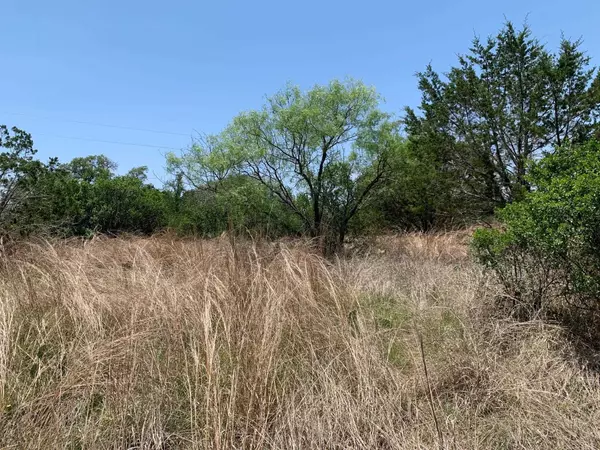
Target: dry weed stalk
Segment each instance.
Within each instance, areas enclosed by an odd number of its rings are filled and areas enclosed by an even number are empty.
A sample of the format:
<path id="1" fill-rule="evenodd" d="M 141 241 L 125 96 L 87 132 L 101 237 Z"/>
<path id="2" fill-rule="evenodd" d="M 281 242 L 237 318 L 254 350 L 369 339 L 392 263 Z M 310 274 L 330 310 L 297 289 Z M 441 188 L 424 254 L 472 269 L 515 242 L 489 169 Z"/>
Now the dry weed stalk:
<path id="1" fill-rule="evenodd" d="M 538 322 L 523 324 L 493 318 L 487 313 L 497 289 L 467 258 L 461 236 L 450 235 L 389 237 L 377 243 L 384 251 L 330 263 L 297 244 L 233 243 L 224 238 L 210 241 L 129 238 L 28 244 L 4 259 L 0 276 L 0 448 L 69 448 L 76 449 L 361 448 L 464 448 L 600 448 L 600 432 L 592 425 L 600 419 L 600 385 L 596 376 L 579 367 L 561 330 Z M 426 384 L 421 366 L 426 353 Z M 415 346 L 414 329 L 423 340 Z"/>

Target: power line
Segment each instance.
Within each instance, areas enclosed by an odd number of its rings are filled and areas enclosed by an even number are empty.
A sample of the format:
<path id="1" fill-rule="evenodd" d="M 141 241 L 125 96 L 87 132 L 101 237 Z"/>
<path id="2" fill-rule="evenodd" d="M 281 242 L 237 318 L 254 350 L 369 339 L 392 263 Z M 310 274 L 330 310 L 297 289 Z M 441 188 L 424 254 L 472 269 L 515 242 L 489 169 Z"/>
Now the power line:
<path id="1" fill-rule="evenodd" d="M 116 125 L 107 124 L 85 121 L 66 119 L 53 118 L 51 117 L 34 115 L 25 113 L 11 112 L 2 112 L 2 114 L 23 116 L 45 120 L 88 125 L 110 128 L 126 130 L 148 132 L 152 133 L 161 134 L 180 136 L 185 136 L 189 137 L 190 134 L 166 131 L 148 129 Z"/>
<path id="2" fill-rule="evenodd" d="M 127 142 L 113 141 L 96 139 L 79 137 L 66 136 L 58 135 L 47 133 L 36 133 L 36 136 L 45 136 L 57 138 L 61 139 L 76 140 L 90 142 L 94 142 L 110 144 L 130 146 L 144 147 L 167 150 L 173 150 L 177 151 L 182 149 L 180 148 L 168 147 L 164 146 L 160 146 L 148 144 L 133 143 Z"/>

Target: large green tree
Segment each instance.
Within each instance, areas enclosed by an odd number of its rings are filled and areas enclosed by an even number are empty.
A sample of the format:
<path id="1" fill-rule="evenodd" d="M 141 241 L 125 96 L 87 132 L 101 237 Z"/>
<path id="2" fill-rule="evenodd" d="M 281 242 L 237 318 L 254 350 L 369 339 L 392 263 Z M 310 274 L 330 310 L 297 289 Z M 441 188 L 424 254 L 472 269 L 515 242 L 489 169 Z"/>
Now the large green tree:
<path id="1" fill-rule="evenodd" d="M 33 146 L 33 141 L 30 134 L 16 127 L 9 128 L 5 125 L 0 125 L 0 149 L 4 150 L 0 154 L 0 224 L 5 232 L 10 222 L 16 222 L 16 213 L 23 204 L 34 196 L 34 185 L 39 176 L 46 170 L 47 166 L 34 159 L 36 152 Z M 54 165 L 57 161 L 51 160 L 49 164 Z"/>
<path id="2" fill-rule="evenodd" d="M 334 251 L 342 244 L 350 222 L 387 173 L 389 151 L 399 143 L 396 124 L 378 108 L 379 98 L 375 91 L 361 83 L 352 80 L 344 82 L 334 81 L 324 86 L 315 86 L 306 92 L 290 85 L 270 98 L 261 110 L 243 113 L 236 117 L 223 133 L 210 139 L 212 151 L 193 146 L 182 158 L 178 170 L 183 170 L 188 179 L 196 178 L 205 183 L 230 170 L 257 180 L 303 223 L 305 231 L 322 242 L 325 251 Z"/>
<path id="3" fill-rule="evenodd" d="M 530 188 L 526 176 L 530 162 L 548 151 L 567 142 L 584 141 L 592 135 L 596 117 L 600 111 L 600 82 L 595 68 L 590 66 L 590 59 L 580 49 L 581 42 L 563 39 L 557 54 L 551 53 L 532 35 L 528 25 L 518 30 L 509 21 L 497 35 L 484 40 L 475 38 L 469 53 L 459 57 L 459 64 L 442 77 L 429 66 L 418 75 L 422 98 L 420 115 L 409 108 L 406 115 L 407 130 L 411 141 L 428 152 L 436 152 L 444 170 L 451 172 L 461 182 L 455 185 L 456 194 L 471 199 L 471 204 L 489 212 L 496 206 L 518 199 Z"/>

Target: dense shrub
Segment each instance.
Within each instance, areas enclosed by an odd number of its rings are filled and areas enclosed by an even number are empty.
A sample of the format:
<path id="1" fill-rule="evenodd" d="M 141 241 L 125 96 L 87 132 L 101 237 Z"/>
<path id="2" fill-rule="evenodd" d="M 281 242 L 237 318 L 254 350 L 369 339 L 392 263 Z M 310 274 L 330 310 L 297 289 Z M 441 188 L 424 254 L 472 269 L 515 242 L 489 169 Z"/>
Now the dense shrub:
<path id="1" fill-rule="evenodd" d="M 298 234 L 302 227 L 299 218 L 289 211 L 285 207 L 266 187 L 250 177 L 232 175 L 220 181 L 182 192 L 176 204 L 172 206 L 173 212 L 168 222 L 169 227 L 181 234 L 191 234 L 206 237 L 217 236 L 226 231 L 238 234 L 249 234 L 255 236 L 263 236 L 274 238 L 292 234 Z"/>
<path id="2" fill-rule="evenodd" d="M 150 234 L 161 229 L 165 225 L 168 212 L 168 206 L 165 193 L 146 183 L 145 167 L 136 168 L 124 175 L 118 176 L 113 173 L 117 165 L 103 156 L 92 156 L 84 158 L 77 158 L 67 164 L 40 165 L 40 169 L 33 175 L 29 174 L 21 183 L 27 194 L 14 209 L 11 223 L 4 228 L 12 234 L 23 236 L 37 234 L 56 236 L 78 236 L 93 233 L 111 233 L 126 232 Z"/>
<path id="3" fill-rule="evenodd" d="M 581 146 L 566 146 L 545 157 L 532 168 L 530 178 L 533 189 L 522 201 L 511 204 L 499 212 L 498 216 L 504 225 L 503 229 L 483 229 L 476 232 L 473 243 L 475 253 L 481 262 L 496 272 L 514 298 L 523 300 L 536 311 L 542 308 L 550 292 L 555 290 L 576 306 L 597 309 L 600 296 L 600 143 L 593 141 Z"/>
<path id="4" fill-rule="evenodd" d="M 96 184 L 92 185 L 90 202 L 87 208 L 90 222 L 98 231 L 107 232 L 113 232 L 124 231 L 150 234 L 160 229 L 165 223 L 167 213 L 163 193 L 149 184 L 145 184 L 142 180 L 130 175 L 125 175 L 112 178 L 99 180 Z"/>

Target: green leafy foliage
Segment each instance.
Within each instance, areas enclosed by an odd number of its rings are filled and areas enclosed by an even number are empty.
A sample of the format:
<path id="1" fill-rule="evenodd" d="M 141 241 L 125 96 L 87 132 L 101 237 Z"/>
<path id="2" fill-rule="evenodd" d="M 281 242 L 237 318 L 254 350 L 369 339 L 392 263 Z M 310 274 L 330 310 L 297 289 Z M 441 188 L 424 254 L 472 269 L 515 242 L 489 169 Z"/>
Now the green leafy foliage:
<path id="1" fill-rule="evenodd" d="M 117 165 L 112 161 L 103 155 L 91 155 L 91 156 L 75 158 L 69 163 L 65 167 L 74 179 L 89 183 L 93 183 L 99 180 L 105 179 L 109 179 L 113 176 L 113 172 L 117 169 Z"/>
<path id="2" fill-rule="evenodd" d="M 87 210 L 91 224 L 96 230 L 103 232 L 117 232 L 121 231 L 138 232 L 149 234 L 160 229 L 164 225 L 166 213 L 165 209 L 164 194 L 152 186 L 144 184 L 143 180 L 136 176 L 129 174 L 125 176 L 120 176 L 107 179 L 101 179 L 92 186 L 88 200 Z"/>
<path id="3" fill-rule="evenodd" d="M 467 207 L 456 194 L 457 182 L 450 172 L 444 170 L 443 163 L 434 152 L 427 152 L 425 148 L 417 145 L 411 140 L 406 140 L 392 150 L 388 157 L 389 171 L 385 181 L 361 212 L 355 224 L 361 232 L 372 232 L 383 229 L 428 231 L 441 228 L 459 226 L 467 222 L 473 217 L 466 214 Z"/>
<path id="4" fill-rule="evenodd" d="M 169 226 L 182 234 L 192 234 L 209 237 L 218 235 L 226 231 L 238 234 L 249 234 L 254 236 L 277 237 L 299 233 L 300 225 L 298 218 L 293 215 L 260 183 L 249 177 L 241 175 L 231 175 L 231 176 L 205 186 L 178 193 L 173 189 L 170 194 L 174 212 L 169 221 Z"/>
<path id="5" fill-rule="evenodd" d="M 261 110 L 247 112 L 235 117 L 230 126 L 219 135 L 205 138 L 201 144 L 194 146 L 180 158 L 171 155 L 168 160 L 172 173 L 182 173 L 194 187 L 207 186 L 233 173 L 253 178 L 302 222 L 303 231 L 324 241 L 325 252 L 335 251 L 343 242 L 351 221 L 377 185 L 383 181 L 387 168 L 387 154 L 398 142 L 396 126 L 387 115 L 378 109 L 379 98 L 373 89 L 354 81 L 334 81 L 324 86 L 315 86 L 305 93 L 291 84 L 270 98 Z"/>
<path id="6" fill-rule="evenodd" d="M 532 168 L 529 180 L 534 188 L 522 201 L 509 205 L 498 213 L 505 226 L 505 230 L 478 230 L 474 239 L 474 250 L 480 261 L 496 272 L 504 283 L 513 292 L 525 296 L 535 309 L 541 308 L 548 292 L 554 288 L 571 300 L 580 305 L 597 307 L 600 296 L 600 144 L 595 140 L 585 144 L 565 146 L 548 155 Z"/>
<path id="7" fill-rule="evenodd" d="M 541 167 L 533 163 L 558 147 L 574 148 L 600 135 L 600 76 L 581 47 L 582 41 L 563 39 L 557 52 L 550 52 L 525 26 L 519 29 L 509 22 L 488 39 L 475 38 L 467 54 L 459 56 L 457 64 L 442 76 L 429 66 L 417 76 L 422 97 L 419 113 L 408 108 L 402 122 L 380 109 L 381 98 L 374 89 L 351 79 L 314 86 L 306 91 L 290 84 L 268 98 L 262 108 L 238 114 L 220 134 L 199 136 L 192 146 L 179 155 L 167 154 L 167 169 L 173 178 L 160 190 L 147 183 L 146 167 L 135 167 L 124 175 L 116 175 L 117 165 L 101 154 L 78 158 L 66 163 L 36 161 L 31 135 L 21 130 L 0 125 L 0 230 L 18 234 L 87 235 L 94 232 L 117 233 L 122 231 L 149 233 L 168 227 L 181 232 L 211 237 L 224 231 L 272 237 L 303 234 L 312 237 L 327 255 L 341 250 L 347 234 L 374 233 L 384 229 L 425 231 L 461 226 L 494 214 L 494 210 L 525 198 L 529 209 L 537 207 L 529 191 L 543 192 Z M 542 253 L 541 244 L 525 252 L 524 236 L 518 244 L 498 242 L 497 246 L 512 249 L 525 268 L 533 256 L 543 262 L 564 252 L 564 237 L 557 232 L 555 246 Z M 514 285 L 514 295 L 541 289 L 519 284 L 524 278 L 508 266 L 504 277 Z M 492 242 L 494 232 L 481 232 L 481 242 Z M 502 213 L 506 221 L 521 208 L 516 206 Z M 586 277 L 569 282 L 593 286 Z"/>
<path id="8" fill-rule="evenodd" d="M 0 154 L 0 223 L 5 225 L 16 220 L 15 212 L 31 195 L 31 187 L 34 181 L 43 169 L 45 165 L 33 159 L 36 151 L 33 147 L 33 141 L 30 135 L 24 131 L 14 127 L 10 129 L 5 125 L 0 125 L 0 149 L 5 149 Z"/>
<path id="9" fill-rule="evenodd" d="M 66 236 L 75 235 L 85 235 L 96 232 L 106 233 L 127 232 L 152 233 L 165 225 L 167 213 L 167 205 L 165 194 L 149 184 L 145 184 L 146 168 L 142 167 L 133 169 L 125 176 L 115 176 L 116 164 L 104 156 L 100 155 L 74 159 L 70 163 L 62 165 L 54 164 L 43 167 L 30 187 L 30 197 L 22 203 L 16 211 L 13 229 L 21 234 L 42 233 Z"/>
<path id="10" fill-rule="evenodd" d="M 476 37 L 468 54 L 459 57 L 458 65 L 442 77 L 429 66 L 418 75 L 419 87 L 422 92 L 421 115 L 408 108 L 405 120 L 410 140 L 419 150 L 433 156 L 433 160 L 438 161 L 441 173 L 450 173 L 455 179 L 454 196 L 459 199 L 456 203 L 468 205 L 470 210 L 489 215 L 495 207 L 520 199 L 530 188 L 526 175 L 529 164 L 543 153 L 567 142 L 583 142 L 593 135 L 595 119 L 600 111 L 599 79 L 595 68 L 590 66 L 590 59 L 580 49 L 581 41 L 563 40 L 557 54 L 552 54 L 533 36 L 527 25 L 518 31 L 509 21 L 497 35 L 484 41 Z"/>

